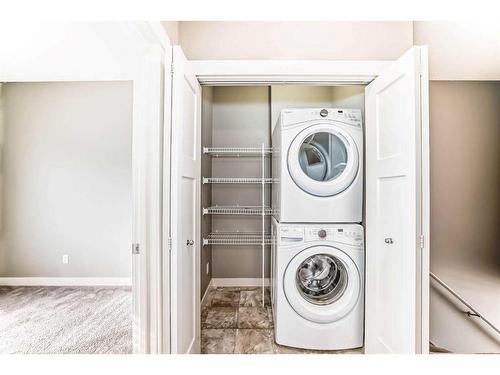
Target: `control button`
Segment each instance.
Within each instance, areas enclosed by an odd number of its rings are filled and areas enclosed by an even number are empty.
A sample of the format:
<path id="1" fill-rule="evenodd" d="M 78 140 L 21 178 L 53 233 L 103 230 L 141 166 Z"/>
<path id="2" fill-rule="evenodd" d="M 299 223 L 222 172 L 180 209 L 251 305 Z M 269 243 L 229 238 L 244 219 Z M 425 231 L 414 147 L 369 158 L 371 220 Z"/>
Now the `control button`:
<path id="1" fill-rule="evenodd" d="M 327 232 L 323 229 L 322 229 L 318 231 L 318 236 L 321 238 L 325 238 L 327 236 Z"/>
<path id="2" fill-rule="evenodd" d="M 320 116 L 322 117 L 326 117 L 328 115 L 328 111 L 326 109 L 322 109 L 320 112 Z"/>

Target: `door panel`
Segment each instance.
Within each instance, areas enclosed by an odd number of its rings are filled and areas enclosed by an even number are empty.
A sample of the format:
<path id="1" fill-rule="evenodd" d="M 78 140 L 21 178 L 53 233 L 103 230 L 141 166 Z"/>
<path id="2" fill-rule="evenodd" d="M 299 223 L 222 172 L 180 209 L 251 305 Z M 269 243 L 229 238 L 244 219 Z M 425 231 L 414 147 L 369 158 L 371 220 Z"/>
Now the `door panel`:
<path id="1" fill-rule="evenodd" d="M 420 245 L 420 239 L 426 232 L 423 218 L 428 212 L 423 195 L 426 190 L 422 173 L 422 165 L 429 162 L 422 153 L 423 145 L 422 132 L 427 126 L 421 112 L 428 109 L 423 101 L 426 85 L 421 85 L 422 81 L 427 81 L 427 76 L 423 74 L 426 57 L 422 47 L 413 47 L 387 70 L 374 80 L 366 89 L 366 271 L 366 305 L 365 352 L 370 353 L 414 353 L 425 352 L 429 344 L 425 342 L 428 329 L 425 323 L 428 312 L 423 310 L 422 300 L 425 296 L 425 283 L 429 270 L 424 259 L 429 254 Z"/>
<path id="2" fill-rule="evenodd" d="M 180 295 L 177 301 L 180 321 L 179 328 L 179 345 L 178 349 L 179 353 L 185 353 L 189 352 L 192 341 L 196 336 L 196 329 L 195 325 L 196 317 L 192 315 L 195 310 L 196 296 L 194 276 L 195 268 L 195 255 L 194 246 L 188 245 L 187 241 L 196 238 L 194 237 L 195 223 L 195 207 L 196 179 L 182 175 L 181 190 L 181 203 L 185 214 L 178 218 L 182 223 L 182 241 L 178 247 L 181 250 L 178 258 L 179 268 L 182 272 L 178 277 L 182 291 L 187 295 Z"/>
<path id="3" fill-rule="evenodd" d="M 191 74 L 187 60 L 179 47 L 173 47 L 172 107 L 171 163 L 171 236 L 172 240 L 171 261 L 171 353 L 194 353 L 199 352 L 199 255 L 200 245 L 197 234 L 199 230 L 199 214 L 198 210 L 200 195 L 199 181 L 200 171 L 200 117 L 201 113 L 200 88 L 195 76 Z"/>

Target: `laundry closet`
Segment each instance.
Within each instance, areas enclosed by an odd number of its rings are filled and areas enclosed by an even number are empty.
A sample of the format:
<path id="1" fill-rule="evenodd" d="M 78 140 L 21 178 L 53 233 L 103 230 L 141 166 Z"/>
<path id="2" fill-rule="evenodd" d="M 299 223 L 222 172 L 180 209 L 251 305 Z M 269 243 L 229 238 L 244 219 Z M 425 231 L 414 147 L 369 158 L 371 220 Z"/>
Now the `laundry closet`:
<path id="1" fill-rule="evenodd" d="M 428 348 L 428 244 L 428 188 L 427 57 L 425 47 L 415 46 L 394 62 L 222 61 L 188 61 L 179 47 L 173 47 L 171 91 L 166 94 L 171 103 L 171 132 L 165 134 L 165 145 L 169 152 L 164 165 L 170 181 L 166 206 L 171 275 L 169 292 L 171 353 L 195 353 L 203 344 L 203 330 L 232 327 L 232 331 L 253 327 L 239 324 L 242 317 L 248 314 L 245 304 L 269 306 L 269 300 L 280 307 L 280 296 L 267 296 L 266 286 L 282 295 L 285 289 L 297 295 L 296 302 L 289 302 L 287 317 L 293 317 L 302 308 L 301 322 L 290 326 L 307 330 L 295 335 L 298 341 L 308 336 L 307 325 L 320 332 L 326 316 L 333 330 L 334 319 L 341 320 L 347 342 L 337 345 L 317 337 L 315 342 L 294 344 L 292 339 L 275 342 L 285 346 L 323 350 L 364 347 L 367 353 L 398 352 L 426 352 Z M 322 212 L 331 214 L 340 191 L 354 185 L 358 186 L 356 216 L 341 218 L 323 217 Z M 217 302 L 238 308 L 238 314 L 225 317 L 223 313 L 204 309 L 214 287 L 239 288 L 239 296 L 219 294 Z M 309 289 L 308 269 L 321 265 L 326 267 L 319 274 L 337 282 L 328 285 L 327 295 L 318 289 L 320 282 Z M 279 200 L 281 207 L 301 206 L 290 219 L 278 218 L 273 194 L 277 187 L 289 200 Z M 294 250 L 273 260 L 271 247 L 279 248 L 283 237 L 303 247 Z M 263 330 L 272 333 L 269 312 L 261 311 L 253 318 Z M 292 237 L 271 235 L 277 221 L 281 225 L 297 225 L 303 228 L 284 228 L 296 233 Z M 280 130 L 288 121 L 287 135 L 272 132 L 284 108 Z M 309 186 L 316 186 L 315 193 L 294 178 L 292 169 L 297 169 Z M 209 332 L 216 337 L 212 342 L 226 336 L 227 331 Z M 356 326 L 357 338 L 348 338 L 351 324 Z M 352 316 L 356 310 L 355 324 L 338 316 Z M 295 188 L 296 196 L 285 192 L 284 185 Z M 317 212 L 301 222 L 302 212 Z M 359 250 L 354 257 L 344 246 Z M 273 137 L 281 140 L 282 145 L 273 145 Z M 347 213 L 351 204 L 342 198 Z M 279 156 L 280 168 L 272 165 Z M 335 335 L 322 333 L 325 340 Z M 275 177 L 277 170 L 286 176 Z M 280 279 L 289 286 L 279 285 Z M 285 322 L 276 315 L 275 321 Z"/>
<path id="2" fill-rule="evenodd" d="M 213 286 L 261 286 L 268 283 L 270 266 L 271 185 L 272 174 L 271 167 L 271 133 L 283 108 L 349 108 L 364 111 L 364 85 L 322 86 L 288 85 L 256 86 L 202 86 L 202 156 L 201 205 L 200 209 L 203 246 L 201 253 L 201 297 L 211 281 Z"/>

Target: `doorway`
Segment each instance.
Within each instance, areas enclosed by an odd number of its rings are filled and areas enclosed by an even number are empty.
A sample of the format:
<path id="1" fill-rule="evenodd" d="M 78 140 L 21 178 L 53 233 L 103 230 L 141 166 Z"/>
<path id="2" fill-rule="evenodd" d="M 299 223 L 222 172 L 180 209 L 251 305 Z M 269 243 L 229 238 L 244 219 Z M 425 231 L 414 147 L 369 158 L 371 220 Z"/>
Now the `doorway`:
<path id="1" fill-rule="evenodd" d="M 0 255 L 0 298 L 2 309 L 0 319 L 0 353 L 52 353 L 127 354 L 133 351 L 132 256 L 130 249 L 133 232 L 132 124 L 133 90 L 130 81 L 104 82 L 42 82 L 5 83 L 2 88 L 2 139 Z"/>

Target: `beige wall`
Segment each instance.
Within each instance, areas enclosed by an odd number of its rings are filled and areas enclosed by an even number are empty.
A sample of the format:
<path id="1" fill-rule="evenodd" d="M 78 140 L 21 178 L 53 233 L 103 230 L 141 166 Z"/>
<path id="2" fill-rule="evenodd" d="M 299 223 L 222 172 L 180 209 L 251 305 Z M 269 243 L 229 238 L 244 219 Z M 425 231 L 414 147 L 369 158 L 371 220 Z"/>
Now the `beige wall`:
<path id="1" fill-rule="evenodd" d="M 3 261 L 0 276 L 37 277 L 127 277 L 131 276 L 132 176 L 132 84 L 128 82 L 67 82 L 63 83 L 9 83 L 3 85 L 2 100 L 4 116 L 2 150 L 0 251 Z M 69 264 L 62 264 L 62 254 L 69 254 Z"/>
<path id="2" fill-rule="evenodd" d="M 187 57 L 192 60 L 203 59 L 330 59 L 392 60 L 398 58 L 413 44 L 429 46 L 430 76 L 431 80 L 500 80 L 500 25 L 497 21 L 475 21 L 447 22 L 416 21 L 398 22 L 235 22 L 196 21 L 192 22 L 178 22 L 170 21 L 162 23 L 173 43 L 181 45 Z"/>
<path id="3" fill-rule="evenodd" d="M 430 134 L 431 156 L 431 213 L 432 265 L 437 268 L 450 267 L 455 264 L 476 267 L 493 267 L 500 272 L 500 146 L 500 82 L 446 82 L 430 82 Z"/>
<path id="4" fill-rule="evenodd" d="M 354 59 L 387 60 L 395 59 L 411 46 L 413 41 L 413 29 L 412 22 L 204 22 L 179 22 L 179 42 L 188 58 L 193 60 L 202 59 Z"/>
<path id="5" fill-rule="evenodd" d="M 430 83 L 431 209 L 431 270 L 500 327 L 500 175 L 500 82 L 468 82 L 435 81 Z M 476 318 L 469 318 L 460 312 L 468 309 L 433 284 L 431 296 L 431 340 L 437 344 L 458 352 L 500 352 L 500 341 Z"/>
<path id="6" fill-rule="evenodd" d="M 500 80 L 500 23 L 496 21 L 476 20 L 478 21 L 446 22 L 414 22 L 414 45 L 429 45 L 429 67 L 431 80 Z"/>

